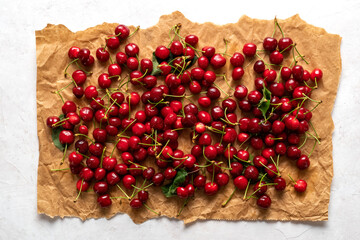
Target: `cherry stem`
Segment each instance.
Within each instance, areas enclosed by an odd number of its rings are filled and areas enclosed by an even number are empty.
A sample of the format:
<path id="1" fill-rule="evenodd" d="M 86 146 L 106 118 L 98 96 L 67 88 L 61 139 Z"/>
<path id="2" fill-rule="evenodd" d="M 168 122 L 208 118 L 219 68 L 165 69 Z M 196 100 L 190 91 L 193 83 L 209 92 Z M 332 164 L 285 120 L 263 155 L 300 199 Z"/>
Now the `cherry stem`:
<path id="1" fill-rule="evenodd" d="M 76 149 L 76 151 L 77 153 L 85 158 L 89 158 L 89 156 L 83 154 L 78 151 L 78 149 Z"/>
<path id="2" fill-rule="evenodd" d="M 309 123 L 315 134 L 318 139 L 319 137 L 319 136 L 316 131 L 311 121 L 309 121 Z"/>
<path id="3" fill-rule="evenodd" d="M 169 144 L 170 140 L 170 138 L 166 143 L 165 145 L 160 152 L 156 157 L 156 158 L 160 158 L 161 155 L 165 147 Z"/>
<path id="4" fill-rule="evenodd" d="M 73 63 L 78 61 L 79 59 L 80 58 L 76 58 L 70 62 L 67 66 L 64 71 L 64 76 L 66 77 L 68 75 L 67 70 L 69 66 Z"/>
<path id="5" fill-rule="evenodd" d="M 279 172 L 276 172 L 271 169 L 264 164 L 265 163 L 260 162 L 260 164 L 264 167 L 278 176 L 280 176 Z"/>
<path id="6" fill-rule="evenodd" d="M 312 149 L 308 156 L 309 159 L 314 150 L 317 143 L 317 141 L 315 141 Z"/>
<path id="7" fill-rule="evenodd" d="M 94 144 L 95 143 L 91 138 L 86 135 L 78 133 L 76 133 L 75 136 L 81 136 L 86 138 L 92 142 Z"/>
<path id="8" fill-rule="evenodd" d="M 236 186 L 235 188 L 229 197 L 229 198 L 220 206 L 225 207 L 227 204 L 232 198 L 236 190 Z"/>
<path id="9" fill-rule="evenodd" d="M 87 74 L 85 75 L 90 75 L 93 73 L 88 71 L 87 71 L 82 67 L 80 67 L 82 66 L 78 64 L 78 61 L 75 62 L 75 63 L 77 66 L 79 68 Z"/>
<path id="10" fill-rule="evenodd" d="M 289 177 L 294 184 L 296 184 L 296 183 L 292 177 L 291 178 L 290 174 L 288 174 Z"/>
<path id="11" fill-rule="evenodd" d="M 296 45 L 295 43 L 294 47 L 296 51 L 298 54 L 306 64 L 309 64 L 305 59 L 303 55 L 300 54 L 296 46 Z"/>
<path id="12" fill-rule="evenodd" d="M 75 200 L 73 201 L 76 202 L 80 195 L 82 191 L 82 188 L 84 180 L 83 178 L 82 180 L 79 192 Z"/>
<path id="13" fill-rule="evenodd" d="M 305 134 L 305 137 L 303 143 L 297 148 L 300 149 L 305 145 L 305 144 L 307 140 L 308 136 L 308 135 Z"/>
<path id="14" fill-rule="evenodd" d="M 284 38 L 284 34 L 282 29 L 279 24 L 276 17 L 275 18 L 274 20 L 279 29 L 281 33 L 283 38 Z"/>
<path id="15" fill-rule="evenodd" d="M 251 182 L 251 178 L 248 182 L 244 195 L 243 200 L 246 200 L 246 197 L 249 186 Z"/>
<path id="16" fill-rule="evenodd" d="M 65 147 L 62 159 L 60 165 L 62 165 L 64 163 L 65 157 L 67 150 L 68 145 L 66 144 L 65 143 Z"/>
<path id="17" fill-rule="evenodd" d="M 103 158 L 105 153 L 106 147 L 104 147 L 102 152 L 100 164 L 100 168 L 102 168 L 103 160 Z"/>
<path id="18" fill-rule="evenodd" d="M 216 84 L 215 83 L 214 81 L 213 85 L 227 96 L 230 97 L 230 95 L 223 90 Z"/>
<path id="19" fill-rule="evenodd" d="M 312 134 L 308 132 L 305 133 L 307 134 L 314 138 L 319 144 L 320 146 L 321 142 L 317 137 Z"/>
<path id="20" fill-rule="evenodd" d="M 126 197 L 128 200 L 132 200 L 131 199 L 121 187 L 117 184 L 116 185 L 120 190 Z"/>
<path id="21" fill-rule="evenodd" d="M 238 160 L 246 163 L 251 163 L 250 160 L 247 161 L 240 158 L 235 155 L 233 157 Z"/>
<path id="22" fill-rule="evenodd" d="M 51 171 L 61 171 L 70 170 L 70 168 L 65 168 L 61 169 L 51 169 Z"/>
<path id="23" fill-rule="evenodd" d="M 274 36 L 276 31 L 277 25 L 276 16 L 274 19 L 274 28 L 272 36 L 273 39 Z"/>
<path id="24" fill-rule="evenodd" d="M 52 124 L 52 127 L 56 127 L 63 123 L 69 119 L 70 118 L 65 118 L 63 119 L 58 122 L 54 124 Z"/>
<path id="25" fill-rule="evenodd" d="M 187 204 L 190 199 L 189 196 L 184 202 L 182 206 L 177 215 L 177 217 L 180 216 L 180 215 Z"/>
<path id="26" fill-rule="evenodd" d="M 160 213 L 157 212 L 152 209 L 145 203 L 142 204 L 149 210 L 155 214 L 160 216 Z"/>
<path id="27" fill-rule="evenodd" d="M 137 26 L 135 29 L 127 38 L 129 38 L 137 32 L 140 28 L 140 26 Z"/>

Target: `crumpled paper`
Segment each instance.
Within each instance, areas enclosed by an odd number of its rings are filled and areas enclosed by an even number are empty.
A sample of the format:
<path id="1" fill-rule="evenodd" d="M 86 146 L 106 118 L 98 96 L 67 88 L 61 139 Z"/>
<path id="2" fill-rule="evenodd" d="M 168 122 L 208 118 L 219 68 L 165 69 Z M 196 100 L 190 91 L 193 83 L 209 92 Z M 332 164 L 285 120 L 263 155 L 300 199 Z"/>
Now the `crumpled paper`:
<path id="1" fill-rule="evenodd" d="M 201 219 L 240 220 L 322 221 L 328 219 L 328 207 L 330 196 L 330 188 L 333 175 L 332 146 L 332 134 L 334 127 L 331 115 L 338 87 L 341 70 L 340 46 L 341 36 L 327 33 L 324 29 L 308 24 L 297 15 L 284 20 L 278 20 L 286 36 L 290 37 L 297 43 L 297 47 L 309 62 L 309 66 L 300 61 L 304 68 L 310 71 L 315 68 L 321 68 L 324 74 L 323 79 L 319 84 L 319 89 L 312 93 L 312 99 L 320 99 L 324 102 L 314 112 L 312 121 L 321 139 L 321 145 L 317 145 L 310 159 L 312 164 L 308 170 L 298 171 L 294 161 L 281 157 L 280 170 L 287 183 L 286 191 L 278 193 L 271 186 L 268 191 L 272 199 L 272 206 L 266 210 L 258 208 L 254 199 L 246 201 L 242 200 L 244 192 L 237 191 L 225 208 L 220 207 L 234 189 L 232 181 L 215 196 L 207 197 L 202 190 L 196 192 L 195 200 L 190 200 L 179 217 L 176 217 L 184 201 L 177 198 L 165 198 L 158 187 L 149 187 L 150 197 L 147 204 L 163 216 L 181 219 L 185 224 Z M 40 153 L 39 157 L 37 193 L 37 205 L 38 213 L 54 217 L 74 216 L 83 219 L 104 217 L 109 218 L 118 213 L 127 213 L 137 224 L 158 216 L 144 208 L 136 210 L 131 208 L 126 200 L 115 199 L 110 208 L 100 208 L 96 201 L 96 194 L 92 192 L 82 193 L 77 203 L 73 202 L 77 194 L 75 185 L 78 177 L 67 171 L 51 171 L 51 169 L 63 168 L 67 167 L 67 160 L 60 166 L 62 154 L 52 143 L 50 130 L 46 125 L 46 117 L 53 115 L 60 115 L 62 103 L 59 97 L 51 92 L 66 86 L 70 80 L 64 77 L 64 69 L 69 62 L 67 51 L 72 45 L 89 48 L 94 57 L 97 48 L 104 45 L 106 36 L 113 34 L 116 24 L 102 23 L 104 24 L 74 33 L 62 25 L 49 25 L 36 33 L 37 73 L 37 121 Z M 115 51 L 110 52 L 114 60 L 116 51 L 124 51 L 124 46 L 129 42 L 135 42 L 140 48 L 140 58 L 150 58 L 157 45 L 166 45 L 169 41 L 169 28 L 181 22 L 181 35 L 196 34 L 199 38 L 198 48 L 208 45 L 215 46 L 218 52 L 223 52 L 225 48 L 223 40 L 225 38 L 229 41 L 228 52 L 242 51 L 242 46 L 248 42 L 254 42 L 261 50 L 263 38 L 272 34 L 274 25 L 273 20 L 260 20 L 242 16 L 237 23 L 230 23 L 222 26 L 207 22 L 202 24 L 191 22 L 179 12 L 162 16 L 157 24 L 147 29 L 142 29 L 127 40 Z M 255 74 L 249 59 L 246 59 L 244 66 L 248 65 L 241 83 L 247 86 L 249 90 L 254 89 Z M 97 78 L 102 72 L 107 72 L 106 65 L 96 61 L 92 70 L 93 74 L 88 79 L 85 86 L 92 84 L 97 85 Z M 308 189 L 302 194 L 296 193 L 288 176 L 289 173 L 294 179 L 305 179 L 308 183 Z M 191 147 L 188 133 L 183 133 L 178 146 L 187 153 Z M 85 106 L 85 100 L 75 99 L 70 88 L 62 92 L 64 99 L 71 99 L 81 106 Z M 226 73 L 228 79 L 231 79 L 231 68 L 228 56 L 226 66 L 215 72 L 219 74 Z M 215 82 L 230 94 L 231 91 L 220 76 Z M 309 140 L 302 151 L 307 154 L 311 150 L 314 140 Z M 113 189 L 110 196 L 122 196 L 120 191 Z M 292 60 L 291 56 L 284 55 L 288 65 Z M 278 30 L 275 36 L 278 40 L 282 36 Z M 75 70 L 75 66 L 70 66 L 69 73 Z M 116 159 L 121 160 L 116 150 Z M 239 84 L 231 81 L 233 87 Z M 112 148 L 111 144 L 107 144 L 108 150 Z M 130 85 L 129 92 L 135 89 Z M 132 32 L 136 27 L 130 26 Z M 68 151 L 73 151 L 73 145 Z"/>

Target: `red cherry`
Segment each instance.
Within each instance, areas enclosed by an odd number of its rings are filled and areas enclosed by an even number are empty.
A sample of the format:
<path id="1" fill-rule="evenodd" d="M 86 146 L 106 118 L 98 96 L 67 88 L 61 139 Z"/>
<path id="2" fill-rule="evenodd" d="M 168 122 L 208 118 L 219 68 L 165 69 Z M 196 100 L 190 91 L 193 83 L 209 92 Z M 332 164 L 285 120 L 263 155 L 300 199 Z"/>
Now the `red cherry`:
<path id="1" fill-rule="evenodd" d="M 248 182 L 247 178 L 241 175 L 241 176 L 236 177 L 234 180 L 234 185 L 240 190 L 245 190 L 247 188 Z"/>
<path id="2" fill-rule="evenodd" d="M 270 207 L 271 203 L 271 198 L 267 195 L 265 194 L 263 195 L 257 199 L 257 205 L 262 208 L 266 209 Z"/>
<path id="3" fill-rule="evenodd" d="M 252 57 L 256 54 L 256 50 L 257 48 L 255 44 L 251 43 L 248 43 L 244 45 L 243 50 L 244 55 L 248 57 Z"/>
<path id="4" fill-rule="evenodd" d="M 322 79 L 323 74 L 321 69 L 315 69 L 311 72 L 310 79 L 314 82 L 316 81 L 314 80 L 319 81 Z"/>
<path id="5" fill-rule="evenodd" d="M 207 194 L 209 196 L 215 195 L 218 191 L 218 184 L 214 182 L 210 182 L 206 183 L 204 188 L 205 194 Z"/>
<path id="6" fill-rule="evenodd" d="M 226 63 L 226 59 L 220 54 L 216 54 L 211 58 L 210 62 L 212 66 L 216 69 L 223 67 Z"/>
<path id="7" fill-rule="evenodd" d="M 101 47 L 97 49 L 96 54 L 97 59 L 101 62 L 105 62 L 109 60 L 110 56 L 109 52 L 105 49 L 105 48 Z"/>
<path id="8" fill-rule="evenodd" d="M 104 194 L 106 195 L 102 195 L 97 198 L 97 202 L 99 203 L 101 207 L 107 207 L 111 205 L 112 204 L 112 200 L 110 199 L 110 195 L 108 194 Z"/>
<path id="9" fill-rule="evenodd" d="M 134 57 L 138 56 L 139 52 L 139 47 L 134 43 L 128 43 L 125 47 L 125 53 L 130 57 Z"/>
<path id="10" fill-rule="evenodd" d="M 129 28 L 126 26 L 122 24 L 118 25 L 115 29 L 115 35 L 118 36 L 119 39 L 123 40 L 127 38 L 129 36 L 130 32 Z"/>
<path id="11" fill-rule="evenodd" d="M 263 42 L 263 45 L 264 49 L 270 52 L 274 51 L 276 49 L 277 45 L 277 40 L 275 38 L 271 37 L 266 37 Z"/>
<path id="12" fill-rule="evenodd" d="M 298 192 L 305 192 L 307 187 L 307 182 L 304 180 L 300 180 L 302 179 L 298 180 L 297 180 L 295 185 L 294 186 L 295 190 Z"/>
<path id="13" fill-rule="evenodd" d="M 280 52 L 288 52 L 292 49 L 293 45 L 292 47 L 293 42 L 291 38 L 288 38 L 287 37 L 279 39 L 278 46 Z"/>

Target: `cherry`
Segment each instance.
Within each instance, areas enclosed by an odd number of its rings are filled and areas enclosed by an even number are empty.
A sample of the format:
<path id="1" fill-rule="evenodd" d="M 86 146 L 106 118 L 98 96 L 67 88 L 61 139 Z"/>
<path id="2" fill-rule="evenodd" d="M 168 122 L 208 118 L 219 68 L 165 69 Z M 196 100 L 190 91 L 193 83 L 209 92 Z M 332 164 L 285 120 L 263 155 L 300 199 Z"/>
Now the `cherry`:
<path id="1" fill-rule="evenodd" d="M 105 194 L 108 190 L 108 184 L 104 181 L 100 181 L 95 183 L 93 188 L 95 193 L 96 193 L 100 195 Z"/>
<path id="2" fill-rule="evenodd" d="M 243 165 L 241 163 L 237 162 L 232 162 L 230 166 L 231 170 L 230 169 L 230 174 L 234 177 L 240 176 L 243 170 Z"/>
<path id="3" fill-rule="evenodd" d="M 149 59 L 145 58 L 140 61 L 140 67 L 142 72 L 145 73 L 145 72 L 150 75 L 153 70 L 153 62 Z"/>
<path id="4" fill-rule="evenodd" d="M 239 101 L 240 100 L 246 97 L 248 92 L 248 89 L 243 85 L 239 85 L 237 86 L 236 87 L 234 93 L 235 99 L 236 97 Z"/>
<path id="5" fill-rule="evenodd" d="M 253 68 L 256 73 L 263 73 L 265 70 L 265 65 L 263 61 L 261 60 L 257 60 L 254 65 Z"/>
<path id="6" fill-rule="evenodd" d="M 155 186 L 160 186 L 163 182 L 165 178 L 163 174 L 161 173 L 156 173 L 152 178 L 152 182 L 153 182 Z"/>
<path id="7" fill-rule="evenodd" d="M 94 177 L 94 173 L 90 168 L 86 167 L 82 168 L 82 169 L 79 174 L 79 177 L 85 180 L 85 181 L 89 181 Z"/>
<path id="8" fill-rule="evenodd" d="M 220 54 L 214 54 L 216 55 L 212 56 L 210 62 L 212 66 L 216 69 L 223 67 L 226 63 L 226 59 Z"/>
<path id="9" fill-rule="evenodd" d="M 282 63 L 283 59 L 283 54 L 278 51 L 273 51 L 270 55 L 269 57 L 270 63 L 274 64 L 279 65 Z"/>
<path id="10" fill-rule="evenodd" d="M 291 38 L 284 37 L 286 38 L 283 38 L 279 39 L 278 46 L 280 52 L 289 52 L 292 48 L 294 46 L 290 46 L 294 43 L 293 42 Z"/>
<path id="11" fill-rule="evenodd" d="M 263 41 L 263 45 L 264 49 L 270 52 L 274 51 L 276 49 L 277 45 L 277 40 L 275 38 L 271 37 L 266 37 Z"/>
<path id="12" fill-rule="evenodd" d="M 129 202 L 131 203 L 129 203 L 132 208 L 137 209 L 141 208 L 143 204 L 143 203 L 140 199 L 136 198 L 134 198 Z"/>
<path id="13" fill-rule="evenodd" d="M 216 78 L 216 76 L 215 72 L 211 71 L 208 71 L 204 72 L 204 80 L 211 85 L 211 84 L 215 82 Z"/>
<path id="14" fill-rule="evenodd" d="M 263 76 L 267 83 L 271 83 L 275 81 L 277 77 L 277 74 L 275 70 L 271 69 L 267 69 L 263 72 Z"/>
<path id="15" fill-rule="evenodd" d="M 256 156 L 255 156 L 253 160 L 254 166 L 258 168 L 260 168 L 265 166 L 269 163 L 268 162 L 263 156 L 258 156 L 260 155 Z"/>
<path id="16" fill-rule="evenodd" d="M 287 150 L 286 145 L 284 143 L 280 142 L 276 144 L 275 149 L 276 154 L 283 155 L 285 155 Z"/>
<path id="17" fill-rule="evenodd" d="M 143 203 L 144 203 L 148 200 L 149 196 L 149 193 L 148 192 L 144 190 L 140 190 L 138 193 L 138 199 Z"/>
<path id="18" fill-rule="evenodd" d="M 210 58 L 215 54 L 215 48 L 210 46 L 206 46 L 202 48 L 202 52 L 205 57 Z"/>
<path id="19" fill-rule="evenodd" d="M 275 184 L 275 189 L 278 191 L 283 191 L 286 187 L 286 182 L 284 178 L 280 177 L 276 177 L 274 180 L 274 183 L 278 184 L 276 186 Z"/>
<path id="20" fill-rule="evenodd" d="M 117 160 L 114 158 L 108 157 L 104 157 L 103 159 L 103 163 L 102 167 L 106 170 L 108 171 L 112 171 L 116 165 L 117 164 Z"/>
<path id="21" fill-rule="evenodd" d="M 106 41 L 106 46 L 110 48 L 111 49 L 115 49 L 119 47 L 120 45 L 120 43 L 119 38 L 113 35 L 112 35 L 108 37 Z"/>
<path id="22" fill-rule="evenodd" d="M 291 69 L 287 67 L 283 67 L 281 70 L 281 76 L 283 80 L 287 80 L 290 79 L 292 72 L 292 70 Z"/>
<path id="23" fill-rule="evenodd" d="M 152 179 L 155 174 L 155 170 L 151 167 L 147 167 L 147 168 L 143 170 L 142 174 L 145 179 L 150 180 Z"/>
<path id="24" fill-rule="evenodd" d="M 298 192 L 305 192 L 307 187 L 307 182 L 304 180 L 300 180 L 302 179 L 298 180 L 297 180 L 295 185 L 294 186 L 295 190 Z"/>
<path id="25" fill-rule="evenodd" d="M 164 46 L 162 45 L 160 46 L 158 46 L 155 51 L 155 56 L 159 58 L 160 59 L 164 60 L 168 58 L 170 53 L 170 50 Z"/>
<path id="26" fill-rule="evenodd" d="M 118 36 L 119 39 L 123 40 L 127 38 L 129 36 L 130 32 L 129 28 L 126 26 L 122 24 L 118 25 L 115 29 L 115 35 Z"/>
<path id="27" fill-rule="evenodd" d="M 292 68 L 292 72 L 293 78 L 297 81 L 302 81 L 303 77 L 304 70 L 302 66 L 298 65 L 296 65 Z"/>
<path id="28" fill-rule="evenodd" d="M 285 120 L 285 125 L 287 129 L 292 130 L 293 130 L 293 131 L 298 129 L 300 124 L 298 119 L 294 116 L 292 115 L 288 117 Z"/>
<path id="29" fill-rule="evenodd" d="M 72 93 L 76 96 L 74 97 L 81 98 L 84 94 L 84 89 L 80 86 L 76 87 L 74 87 L 72 91 L 74 92 Z"/>
<path id="30" fill-rule="evenodd" d="M 60 118 L 56 116 L 50 116 L 49 118 L 48 116 L 46 123 L 48 127 L 53 128 L 53 125 L 60 121 Z M 54 127 L 56 127 L 55 125 Z"/>
<path id="31" fill-rule="evenodd" d="M 236 101 L 230 98 L 227 98 L 229 99 L 224 99 L 226 100 L 222 101 L 222 107 L 223 109 L 227 109 L 227 113 L 232 113 L 236 110 L 237 106 Z"/>
<path id="32" fill-rule="evenodd" d="M 235 67 L 232 72 L 232 77 L 234 81 L 238 81 L 239 80 L 243 77 L 244 73 L 244 71 L 242 67 Z"/>
<path id="33" fill-rule="evenodd" d="M 205 77 L 204 76 L 205 71 L 201 68 L 193 68 L 191 71 L 191 77 L 196 80 L 201 80 Z"/>
<path id="34" fill-rule="evenodd" d="M 211 104 L 211 99 L 209 97 L 205 96 L 198 98 L 198 104 L 202 107 L 206 108 L 210 106 Z"/>
<path id="35" fill-rule="evenodd" d="M 95 130 L 94 128 L 93 135 L 94 139 L 96 142 L 103 143 L 106 141 L 107 135 L 106 130 L 104 129 L 96 128 Z"/>
<path id="36" fill-rule="evenodd" d="M 289 146 L 287 149 L 286 153 L 288 157 L 292 159 L 296 159 L 300 158 L 301 154 L 301 150 L 295 146 Z"/>
<path id="37" fill-rule="evenodd" d="M 134 57 L 138 56 L 139 52 L 139 47 L 134 43 L 128 43 L 125 47 L 125 53 L 130 57 Z"/>
<path id="38" fill-rule="evenodd" d="M 186 58 L 187 59 L 192 60 L 195 56 L 195 52 L 193 48 L 186 46 L 188 47 L 183 48 L 183 54 Z"/>
<path id="39" fill-rule="evenodd" d="M 85 59 L 87 60 L 82 61 L 82 63 L 84 66 L 88 66 L 89 67 L 93 65 L 95 60 L 94 61 L 94 57 L 90 55 L 89 58 Z"/>
<path id="40" fill-rule="evenodd" d="M 97 156 L 97 157 L 101 156 L 103 149 L 103 145 L 100 143 L 93 143 L 89 145 L 89 150 L 91 154 Z"/>
<path id="41" fill-rule="evenodd" d="M 271 203 L 271 198 L 267 195 L 265 194 L 263 195 L 257 199 L 257 205 L 262 208 L 266 209 L 270 207 Z"/>
<path id="42" fill-rule="evenodd" d="M 73 143 L 75 138 L 74 137 L 74 133 L 72 131 L 66 130 L 62 130 L 59 135 L 59 139 L 60 143 L 64 145 L 65 144 L 71 144 Z"/>
<path id="43" fill-rule="evenodd" d="M 135 185 L 136 181 L 136 180 L 134 176 L 127 174 L 129 175 L 125 175 L 122 180 L 122 182 L 125 188 L 129 189 L 133 189 L 133 186 L 131 185 Z"/>
<path id="44" fill-rule="evenodd" d="M 237 188 L 240 190 L 245 190 L 247 187 L 248 183 L 248 179 L 245 177 L 241 175 L 242 176 L 237 176 L 234 180 L 234 184 L 236 187 Z"/>
<path id="45" fill-rule="evenodd" d="M 178 56 L 182 54 L 183 52 L 183 47 L 180 41 L 173 41 L 171 44 L 170 49 L 171 53 L 176 56 Z"/>
<path id="46" fill-rule="evenodd" d="M 120 177 L 118 176 L 116 172 L 112 171 L 113 172 L 109 172 L 106 176 L 106 180 L 108 184 L 112 186 L 115 185 L 119 182 L 120 182 Z"/>
<path id="47" fill-rule="evenodd" d="M 198 84 L 200 83 L 196 81 L 192 81 L 189 86 L 189 89 L 192 94 L 196 94 L 200 93 L 202 89 L 200 84 Z"/>
<path id="48" fill-rule="evenodd" d="M 139 63 L 137 58 L 135 57 L 129 57 L 126 61 L 126 65 L 130 70 L 134 70 L 133 71 L 138 69 Z M 142 74 L 141 75 L 142 77 Z"/>
<path id="49" fill-rule="evenodd" d="M 302 170 L 308 168 L 310 165 L 310 161 L 308 157 L 309 156 L 303 155 L 302 154 L 298 160 L 297 160 L 296 164 L 298 168 Z"/>
<path id="50" fill-rule="evenodd" d="M 198 63 L 199 67 L 205 70 L 208 66 L 209 65 L 209 61 L 207 57 L 203 56 L 202 56 L 198 58 Z"/>
<path id="51" fill-rule="evenodd" d="M 80 48 L 75 46 L 73 46 L 69 49 L 68 54 L 68 55 L 70 59 L 74 59 L 78 58 L 78 55 L 80 51 Z"/>
<path id="52" fill-rule="evenodd" d="M 78 58 L 83 62 L 87 61 L 89 59 L 90 55 L 90 50 L 86 48 L 82 48 L 84 49 L 80 49 L 78 53 Z"/>
<path id="53" fill-rule="evenodd" d="M 260 196 L 264 195 L 267 190 L 267 185 L 263 185 L 266 183 L 262 182 L 258 181 L 260 182 L 258 182 L 254 185 L 253 189 L 255 193 L 255 195 L 260 197 Z"/>
<path id="54" fill-rule="evenodd" d="M 214 182 L 209 182 L 205 184 L 204 189 L 205 194 L 207 194 L 209 196 L 215 195 L 217 193 L 218 189 L 218 184 Z"/>
<path id="55" fill-rule="evenodd" d="M 245 56 L 249 57 L 253 57 L 256 53 L 256 49 L 257 49 L 256 45 L 252 43 L 246 43 L 243 48 L 243 52 Z"/>
<path id="56" fill-rule="evenodd" d="M 196 35 L 187 35 L 185 38 L 185 42 L 190 45 L 194 47 L 198 42 L 199 39 L 198 38 Z"/>
<path id="57" fill-rule="evenodd" d="M 174 74 L 169 74 L 165 79 L 165 81 L 166 85 L 170 88 L 177 88 L 181 83 L 180 77 L 179 79 L 178 76 Z"/>
<path id="58" fill-rule="evenodd" d="M 215 87 L 209 87 L 207 91 L 206 96 L 210 98 L 211 100 L 215 100 L 219 98 L 221 95 L 220 90 Z"/>
<path id="59" fill-rule="evenodd" d="M 85 92 L 84 93 L 86 98 L 90 100 L 97 97 L 98 96 L 98 92 L 95 86 L 89 85 L 91 86 L 89 86 L 85 88 Z"/>
<path id="60" fill-rule="evenodd" d="M 285 89 L 290 92 L 291 92 L 299 86 L 299 83 L 293 79 L 291 78 L 287 80 L 285 84 Z"/>
<path id="61" fill-rule="evenodd" d="M 250 133 L 260 133 L 261 131 L 261 127 L 260 122 L 261 120 L 257 118 L 251 118 L 249 122 L 247 128 Z"/>
<path id="62" fill-rule="evenodd" d="M 305 82 L 309 81 L 310 77 L 311 77 L 310 73 L 306 70 L 304 70 L 303 76 L 302 80 Z"/>
<path id="63" fill-rule="evenodd" d="M 105 62 L 109 60 L 110 55 L 108 51 L 105 48 L 101 47 L 97 49 L 96 54 L 97 59 L 101 62 Z"/>
<path id="64" fill-rule="evenodd" d="M 285 92 L 285 88 L 283 83 L 278 83 L 274 82 L 276 83 L 271 84 L 269 88 L 269 89 L 274 96 L 281 97 L 283 96 Z"/>
<path id="65" fill-rule="evenodd" d="M 177 187 L 176 192 L 178 197 L 182 199 L 186 199 L 189 195 L 189 194 L 188 190 L 184 187 Z"/>
<path id="66" fill-rule="evenodd" d="M 242 67 L 244 63 L 245 58 L 244 58 L 243 54 L 239 53 L 240 52 L 235 52 L 231 58 L 230 59 L 230 63 L 235 67 Z"/>
<path id="67" fill-rule="evenodd" d="M 229 175 L 226 173 L 219 173 L 215 175 L 215 182 L 220 186 L 224 186 L 228 184 L 229 180 Z"/>
<path id="68" fill-rule="evenodd" d="M 315 68 L 317 69 L 314 69 L 311 73 L 310 78 L 313 82 L 318 81 L 322 79 L 323 74 L 321 69 Z"/>
<path id="69" fill-rule="evenodd" d="M 99 97 L 97 98 L 92 101 L 91 101 L 90 105 L 92 108 L 93 109 L 96 111 L 102 109 L 104 105 L 104 100 L 103 100 Z"/>
<path id="70" fill-rule="evenodd" d="M 263 96 L 262 95 L 259 91 L 255 90 L 253 91 L 251 91 L 248 95 L 248 100 L 250 103 L 255 105 L 259 103 Z"/>
<path id="71" fill-rule="evenodd" d="M 102 168 L 96 168 L 94 178 L 95 176 L 95 180 L 99 180 L 97 181 L 104 179 L 104 178 L 106 175 L 106 170 Z"/>
<path id="72" fill-rule="evenodd" d="M 97 201 L 101 207 L 107 207 L 111 205 L 112 203 L 112 199 L 111 201 L 110 196 L 109 194 L 105 194 L 100 196 L 97 198 Z"/>
<path id="73" fill-rule="evenodd" d="M 251 166 L 246 167 L 244 173 L 245 178 L 253 180 L 256 180 L 258 178 L 259 174 L 259 172 L 257 168 L 253 166 L 249 165 Z"/>

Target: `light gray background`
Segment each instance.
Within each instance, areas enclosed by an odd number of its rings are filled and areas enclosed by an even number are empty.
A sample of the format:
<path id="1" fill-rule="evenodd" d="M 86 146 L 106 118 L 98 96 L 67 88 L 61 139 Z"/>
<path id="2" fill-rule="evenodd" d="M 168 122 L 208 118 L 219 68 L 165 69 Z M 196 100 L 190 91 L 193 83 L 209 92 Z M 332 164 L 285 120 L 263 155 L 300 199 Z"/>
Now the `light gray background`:
<path id="1" fill-rule="evenodd" d="M 64 239 L 86 238 L 155 239 L 237 239 L 358 239 L 360 218 L 359 213 L 360 190 L 359 183 L 359 154 L 360 87 L 359 72 L 360 2 L 355 0 L 347 1 L 247 1 L 247 3 L 239 1 L 128 1 L 48 1 L 44 0 L 32 1 L 16 1 L 0 0 L 0 140 L 0 239 L 45 239 L 49 238 Z M 217 24 L 236 22 L 242 14 L 261 19 L 286 18 L 298 13 L 308 23 L 325 28 L 328 32 L 339 34 L 343 37 L 341 49 L 343 64 L 343 70 L 333 115 L 335 130 L 333 137 L 334 149 L 334 177 L 331 189 L 331 198 L 329 210 L 329 221 L 320 223 L 201 221 L 185 227 L 181 221 L 164 218 L 148 221 L 141 225 L 135 225 L 127 215 L 118 215 L 110 220 L 102 219 L 83 222 L 77 218 L 53 219 L 38 215 L 36 209 L 36 182 L 38 158 L 38 142 L 36 128 L 36 64 L 34 31 L 44 28 L 47 23 L 63 24 L 73 31 L 83 30 L 104 22 L 116 22 L 131 25 L 139 25 L 143 28 L 155 25 L 161 15 L 170 13 L 178 9 L 192 21 L 201 22 L 211 21 Z"/>

